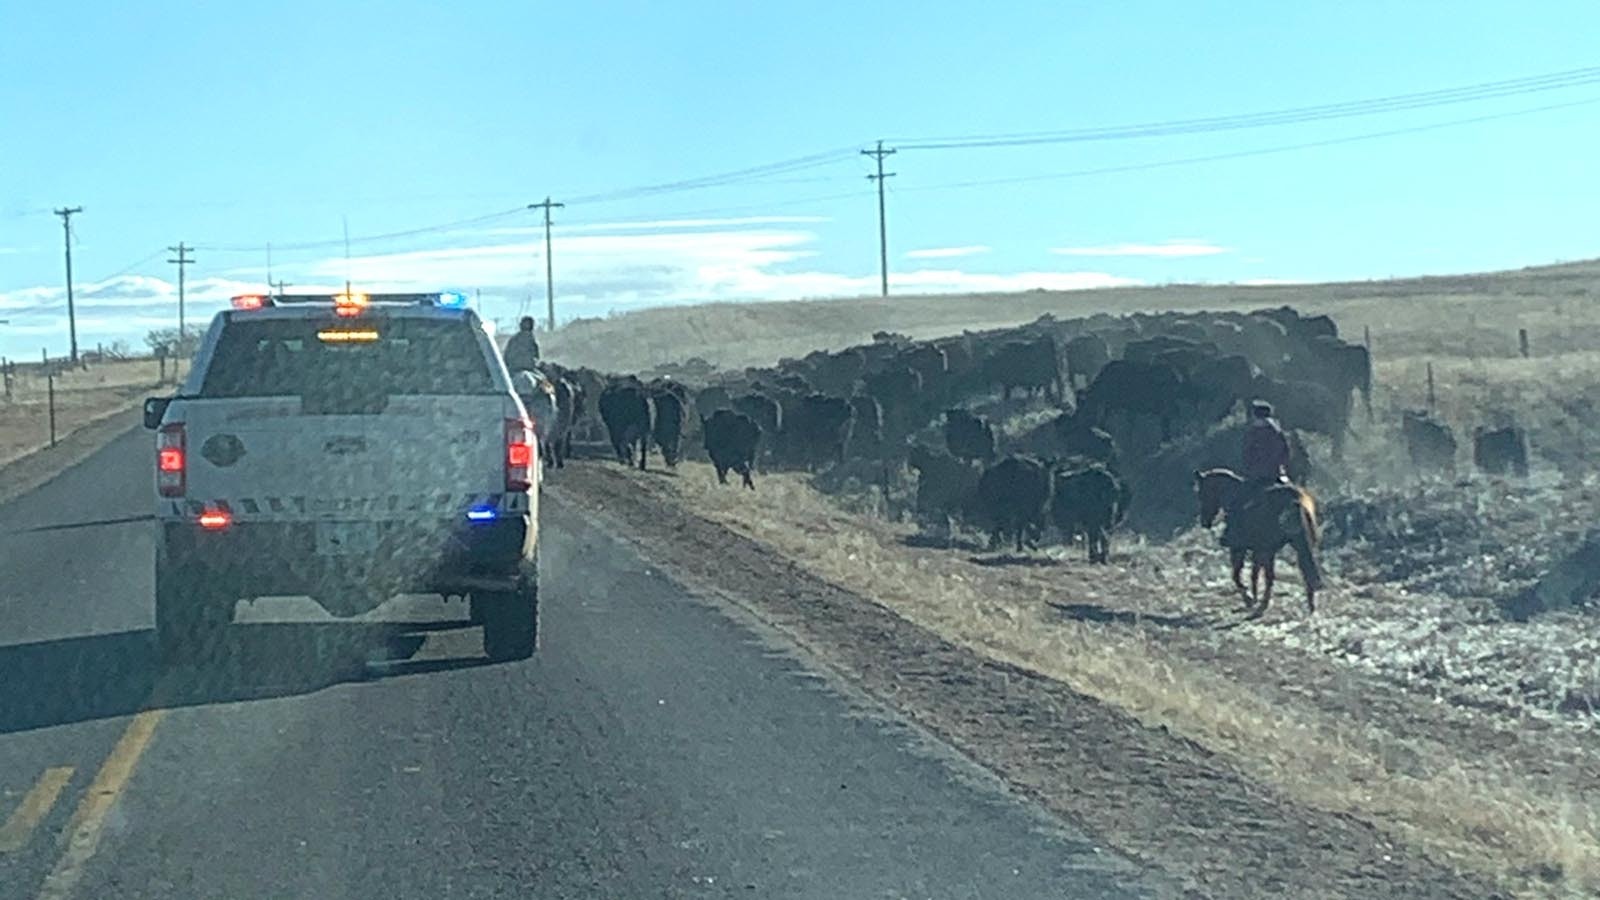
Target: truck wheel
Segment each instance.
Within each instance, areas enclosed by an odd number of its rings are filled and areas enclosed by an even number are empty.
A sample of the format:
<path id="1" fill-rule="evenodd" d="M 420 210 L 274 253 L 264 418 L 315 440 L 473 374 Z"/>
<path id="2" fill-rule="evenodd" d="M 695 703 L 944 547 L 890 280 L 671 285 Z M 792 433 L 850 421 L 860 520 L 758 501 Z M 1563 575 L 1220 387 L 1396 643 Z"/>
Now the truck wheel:
<path id="1" fill-rule="evenodd" d="M 536 575 L 523 575 L 514 591 L 477 592 L 471 597 L 471 617 L 482 623 L 485 654 L 492 661 L 501 662 L 528 658 L 534 653 L 538 642 L 538 584 Z"/>
<path id="2" fill-rule="evenodd" d="M 155 571 L 155 610 L 157 643 L 162 660 L 169 663 L 209 656 L 215 652 L 226 629 L 232 619 L 232 605 L 220 601 L 204 584 L 198 573 L 172 565 L 158 556 Z"/>

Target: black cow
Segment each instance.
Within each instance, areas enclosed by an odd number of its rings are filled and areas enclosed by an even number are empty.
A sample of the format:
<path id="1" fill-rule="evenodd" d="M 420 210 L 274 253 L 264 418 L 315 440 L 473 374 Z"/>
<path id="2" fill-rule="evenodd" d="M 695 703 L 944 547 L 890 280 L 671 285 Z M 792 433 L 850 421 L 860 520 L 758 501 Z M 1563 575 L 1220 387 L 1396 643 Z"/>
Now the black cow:
<path id="1" fill-rule="evenodd" d="M 1058 446 L 1065 456 L 1086 459 L 1114 469 L 1117 459 L 1117 449 L 1113 436 L 1102 429 L 1094 426 L 1082 417 L 1072 414 L 1063 414 L 1052 421 L 1052 428 Z"/>
<path id="2" fill-rule="evenodd" d="M 1144 363 L 1153 363 L 1159 355 L 1177 350 L 1194 351 L 1205 351 L 1210 355 L 1219 355 L 1214 345 L 1203 345 L 1198 342 L 1165 335 L 1158 335 L 1153 337 L 1132 341 L 1123 346 L 1122 359 L 1129 362 Z"/>
<path id="3" fill-rule="evenodd" d="M 1456 472 L 1457 443 L 1451 430 L 1448 426 L 1433 420 L 1429 413 L 1408 410 L 1402 412 L 1402 431 L 1413 466 L 1422 471 L 1441 470 L 1452 475 Z"/>
<path id="4" fill-rule="evenodd" d="M 1103 466 L 1092 464 L 1084 467 L 1064 467 L 1056 470 L 1051 506 L 1052 519 L 1066 541 L 1070 542 L 1079 534 L 1084 536 L 1089 563 L 1108 563 L 1111 531 L 1124 519 L 1131 496 L 1124 482 Z"/>
<path id="5" fill-rule="evenodd" d="M 866 356 L 860 349 L 852 348 L 831 354 L 821 352 L 808 357 L 811 363 L 809 380 L 819 392 L 840 396 L 848 395 L 866 370 Z"/>
<path id="6" fill-rule="evenodd" d="M 726 409 L 719 409 L 708 418 L 702 420 L 702 432 L 705 449 L 715 469 L 719 483 L 726 484 L 728 470 L 740 473 L 743 486 L 754 490 L 753 475 L 754 461 L 759 448 L 762 432 L 760 426 L 748 416 Z"/>
<path id="7" fill-rule="evenodd" d="M 732 397 L 727 388 L 721 385 L 712 385 L 700 390 L 694 397 L 694 407 L 698 415 L 703 419 L 707 419 L 720 409 L 732 409 Z"/>
<path id="8" fill-rule="evenodd" d="M 1185 373 L 1189 401 L 1192 405 L 1198 422 L 1204 425 L 1226 418 L 1240 402 L 1250 399 L 1254 385 L 1254 378 L 1257 372 L 1248 359 L 1238 354 L 1197 360 Z"/>
<path id="9" fill-rule="evenodd" d="M 944 434 L 947 450 L 958 459 L 987 463 L 996 456 L 996 439 L 992 427 L 980 417 L 962 409 L 950 409 L 945 412 Z"/>
<path id="10" fill-rule="evenodd" d="M 1008 456 L 987 469 L 979 478 L 976 499 L 979 515 L 988 526 L 991 534 L 991 549 L 999 548 L 1007 535 L 1013 536 L 1016 552 L 1022 552 L 1026 540 L 1042 533 L 1052 488 L 1052 472 L 1046 465 L 1034 458 L 1022 456 Z"/>
<path id="11" fill-rule="evenodd" d="M 983 371 L 990 384 L 1001 387 L 1003 399 L 1009 400 L 1012 389 L 1020 388 L 1029 393 L 1041 392 L 1057 402 L 1061 400 L 1063 379 L 1057 346 L 1053 338 L 1047 336 L 1027 340 L 1007 342 L 996 349 L 984 360 Z"/>
<path id="12" fill-rule="evenodd" d="M 1347 395 L 1355 390 L 1361 393 L 1368 420 L 1372 418 L 1371 396 L 1372 386 L 1372 367 L 1370 355 L 1366 347 L 1358 344 L 1349 344 L 1335 337 L 1319 336 L 1307 342 L 1304 351 L 1294 354 L 1291 363 L 1299 378 L 1319 382 L 1338 395 Z"/>
<path id="13" fill-rule="evenodd" d="M 1087 386 L 1111 359 L 1109 348 L 1103 337 L 1093 333 L 1089 333 L 1070 338 L 1064 346 L 1067 366 L 1067 383 L 1076 389 L 1078 385 L 1078 378 L 1082 376 L 1082 385 Z"/>
<path id="14" fill-rule="evenodd" d="M 543 448 L 546 466 L 553 468 L 564 468 L 566 460 L 570 457 L 574 430 L 578 415 L 581 414 L 581 390 L 573 382 L 563 375 L 559 374 L 552 378 L 555 392 L 557 415 Z"/>
<path id="15" fill-rule="evenodd" d="M 1335 458 L 1341 458 L 1349 428 L 1351 401 L 1349 394 L 1340 395 L 1317 382 L 1296 380 L 1280 381 L 1259 375 L 1254 381 L 1252 395 L 1273 405 L 1276 416 L 1285 427 L 1322 434 L 1330 439 L 1332 453 Z"/>
<path id="16" fill-rule="evenodd" d="M 907 366 L 892 366 L 879 371 L 870 373 L 864 377 L 864 385 L 867 393 L 876 398 L 882 410 L 886 441 L 898 443 L 923 423 L 916 421 L 922 382 L 920 374 Z"/>
<path id="17" fill-rule="evenodd" d="M 852 428 L 849 454 L 856 457 L 872 459 L 882 458 L 885 449 L 882 407 L 875 398 L 867 394 L 857 393 L 848 398 L 853 411 L 854 424 Z"/>
<path id="18" fill-rule="evenodd" d="M 925 343 L 917 343 L 898 353 L 894 360 L 893 365 L 902 365 L 918 373 L 921 379 L 920 394 L 926 402 L 937 403 L 943 402 L 946 388 L 946 376 L 948 369 L 948 361 L 945 351 L 936 345 Z"/>
<path id="19" fill-rule="evenodd" d="M 907 455 L 907 463 L 918 475 L 915 499 L 915 509 L 919 522 L 937 524 L 948 538 L 952 520 L 965 518 L 971 511 L 977 491 L 978 473 L 975 469 L 942 451 L 919 445 L 911 446 Z"/>
<path id="20" fill-rule="evenodd" d="M 686 403 L 681 399 L 682 395 L 666 386 L 659 386 L 650 392 L 655 414 L 651 433 L 653 441 L 660 451 L 666 466 L 674 469 L 680 459 L 683 434 L 687 419 Z"/>
<path id="21" fill-rule="evenodd" d="M 578 433 L 590 440 L 598 438 L 595 431 L 603 422 L 599 420 L 598 399 L 609 383 L 608 379 L 600 373 L 587 367 L 577 367 L 567 371 L 567 376 L 579 389 L 578 393 L 584 400 L 575 419 Z M 591 410 L 590 403 L 594 404 Z"/>
<path id="22" fill-rule="evenodd" d="M 670 392 L 677 397 L 686 409 L 691 405 L 692 401 L 691 393 L 686 385 L 674 379 L 663 377 L 658 377 L 651 380 L 646 386 L 654 392 Z"/>
<path id="23" fill-rule="evenodd" d="M 831 462 L 842 464 L 852 431 L 854 411 L 848 400 L 813 392 L 797 400 L 785 420 L 783 443 L 789 455 L 788 461 L 813 471 Z"/>
<path id="24" fill-rule="evenodd" d="M 1526 432 L 1514 426 L 1488 430 L 1481 427 L 1474 430 L 1474 463 L 1483 473 L 1496 475 L 1513 474 L 1518 477 L 1528 477 L 1528 449 Z"/>
<path id="25" fill-rule="evenodd" d="M 731 402 L 732 410 L 748 417 L 758 425 L 763 435 L 777 435 L 782 426 L 782 410 L 778 403 L 770 397 L 757 391 L 734 398 Z"/>
<path id="26" fill-rule="evenodd" d="M 776 387 L 795 394 L 802 395 L 812 392 L 814 389 L 809 381 L 800 372 L 790 371 L 785 371 L 775 375 L 770 382 Z"/>
<path id="27" fill-rule="evenodd" d="M 638 453 L 638 466 L 643 471 L 647 465 L 648 446 L 654 427 L 654 407 L 647 389 L 635 379 L 624 379 L 613 382 L 601 392 L 598 403 L 599 412 L 618 460 L 631 466 L 635 449 Z"/>
<path id="28" fill-rule="evenodd" d="M 1123 360 L 1114 360 L 1106 365 L 1083 393 L 1079 409 L 1089 423 L 1103 425 L 1109 415 L 1119 412 L 1131 415 L 1139 414 L 1154 416 L 1160 421 L 1162 441 L 1172 438 L 1174 424 L 1180 419 L 1185 385 L 1179 373 L 1171 367 Z"/>

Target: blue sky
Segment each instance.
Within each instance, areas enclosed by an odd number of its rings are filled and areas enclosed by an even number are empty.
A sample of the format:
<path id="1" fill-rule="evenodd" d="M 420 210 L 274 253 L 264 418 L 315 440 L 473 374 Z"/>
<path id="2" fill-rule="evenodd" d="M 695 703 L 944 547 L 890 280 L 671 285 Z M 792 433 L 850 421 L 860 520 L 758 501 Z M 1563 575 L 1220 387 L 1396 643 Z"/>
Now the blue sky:
<path id="1" fill-rule="evenodd" d="M 353 244 L 348 265 L 340 241 L 344 220 L 355 238 L 504 213 L 545 197 L 582 198 L 889 140 L 1094 127 L 1245 113 L 1439 89 L 1599 65 L 1600 6 L 1585 2 L 1497 3 L 1067 2 L 846 4 L 456 2 L 188 4 L 8 4 L 0 10 L 0 312 L 0 354 L 66 350 L 59 205 L 81 205 L 74 245 L 81 342 L 140 339 L 149 328 L 175 321 L 174 274 L 160 248 L 182 240 L 199 247 L 190 274 L 196 321 L 236 290 L 263 282 L 270 241 L 275 274 L 297 285 L 336 284 L 348 273 L 373 286 L 481 288 L 486 315 L 509 319 L 531 293 L 543 308 L 543 257 L 536 213 L 518 212 L 462 228 Z M 890 160 L 889 232 L 897 292 L 1194 281 L 1314 280 L 1493 269 L 1598 255 L 1589 213 L 1600 201 L 1592 160 L 1600 103 L 1352 143 L 1198 164 L 997 185 L 952 185 L 1252 151 L 1600 98 L 1600 84 L 1450 106 L 1214 134 L 988 149 L 903 151 Z M 866 294 L 877 291 L 876 207 L 865 158 L 848 151 L 822 165 L 723 187 L 573 203 L 557 213 L 555 279 L 563 318 L 657 303 Z"/>

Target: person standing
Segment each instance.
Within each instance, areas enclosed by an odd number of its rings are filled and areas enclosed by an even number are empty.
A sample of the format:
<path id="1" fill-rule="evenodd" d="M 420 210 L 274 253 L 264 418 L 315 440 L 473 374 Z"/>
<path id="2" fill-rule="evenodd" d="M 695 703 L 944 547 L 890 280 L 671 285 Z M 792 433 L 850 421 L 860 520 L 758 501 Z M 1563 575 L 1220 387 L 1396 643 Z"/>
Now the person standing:
<path id="1" fill-rule="evenodd" d="M 520 319 L 518 332 L 509 339 L 505 347 L 503 355 L 507 367 L 510 371 L 535 370 L 539 367 L 540 349 L 534 336 L 535 320 L 531 317 L 525 316 Z"/>

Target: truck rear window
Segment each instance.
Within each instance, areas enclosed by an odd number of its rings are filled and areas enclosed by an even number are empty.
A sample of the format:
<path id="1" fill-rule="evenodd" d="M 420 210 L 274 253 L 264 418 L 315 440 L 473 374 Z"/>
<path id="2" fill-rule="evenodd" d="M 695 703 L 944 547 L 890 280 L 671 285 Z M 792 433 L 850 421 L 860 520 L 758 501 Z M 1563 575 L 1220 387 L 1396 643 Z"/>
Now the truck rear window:
<path id="1" fill-rule="evenodd" d="M 233 320 L 223 329 L 199 393 L 206 398 L 293 396 L 324 401 L 314 405 L 340 407 L 369 405 L 380 398 L 397 395 L 466 395 L 495 393 L 492 375 L 472 325 L 466 321 L 367 317 L 354 320 Z"/>

